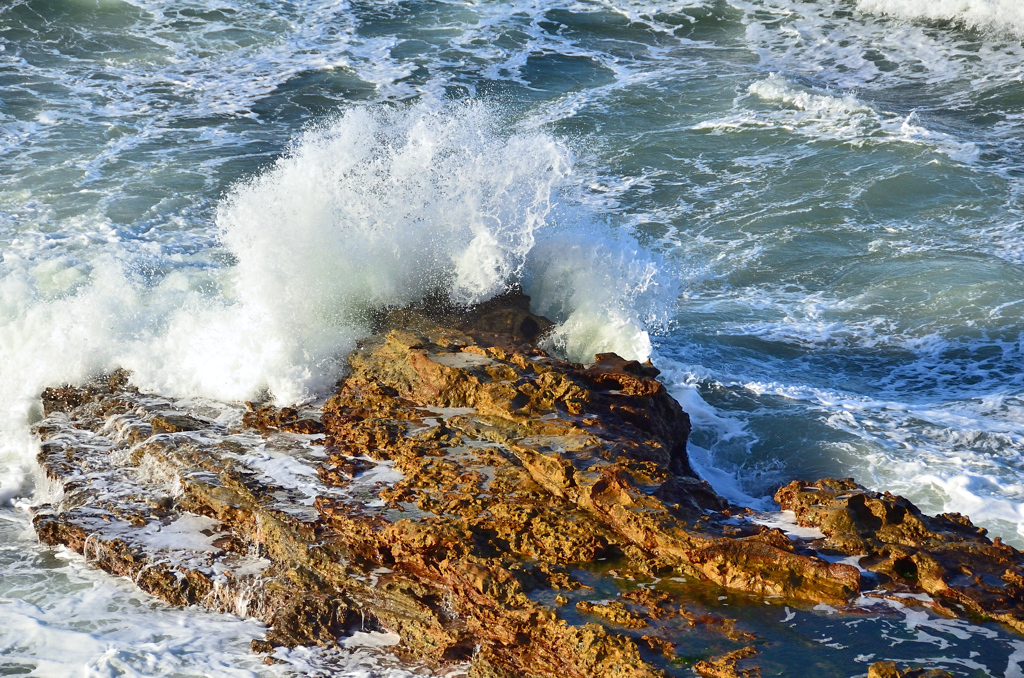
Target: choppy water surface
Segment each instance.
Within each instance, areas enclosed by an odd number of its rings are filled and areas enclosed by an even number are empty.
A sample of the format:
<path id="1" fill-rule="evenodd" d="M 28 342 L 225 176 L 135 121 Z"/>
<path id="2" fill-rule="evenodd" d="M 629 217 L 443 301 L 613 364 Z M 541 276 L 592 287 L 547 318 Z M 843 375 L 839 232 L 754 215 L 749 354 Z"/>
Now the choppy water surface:
<path id="1" fill-rule="evenodd" d="M 929 511 L 961 511 L 1018 546 L 1024 545 L 1024 205 L 1024 6 L 1014 0 L 755 0 L 451 2 L 11 0 L 0 6 L 0 495 L 9 504 L 0 541 L 0 672 L 42 675 L 170 675 L 265 671 L 246 652 L 254 624 L 155 607 L 109 579 L 36 547 L 14 500 L 31 496 L 34 447 L 28 432 L 40 388 L 122 364 L 142 385 L 168 394 L 237 400 L 267 389 L 284 402 L 314 397 L 330 385 L 375 305 L 405 303 L 440 288 L 462 301 L 484 300 L 513 279 L 525 283 L 539 309 L 560 322 L 552 344 L 579 361 L 602 349 L 655 360 L 694 418 L 694 461 L 722 493 L 753 506 L 768 506 L 767 494 L 791 477 L 852 476 L 868 486 L 902 492 Z M 983 661 L 963 642 L 924 642 L 921 659 L 945 657 L 964 675 L 1021 675 L 1019 641 L 997 634 Z M 140 642 L 152 648 L 138 654 L 117 649 Z"/>

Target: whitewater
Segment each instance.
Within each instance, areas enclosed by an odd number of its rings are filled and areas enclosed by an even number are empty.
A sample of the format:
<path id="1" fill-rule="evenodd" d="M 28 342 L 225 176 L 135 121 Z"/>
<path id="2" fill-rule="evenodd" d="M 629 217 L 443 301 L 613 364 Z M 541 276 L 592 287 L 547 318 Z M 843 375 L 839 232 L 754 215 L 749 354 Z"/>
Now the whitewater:
<path id="1" fill-rule="evenodd" d="M 329 393 L 377 310 L 440 294 L 457 303 L 475 303 L 519 284 L 556 324 L 547 348 L 580 363 L 605 350 L 653 362 L 695 423 L 690 449 L 695 468 L 731 501 L 769 511 L 772 490 L 791 479 L 849 475 L 868 487 L 904 494 L 928 512 L 959 511 L 1019 548 L 1024 542 L 1024 8 L 1014 0 L 644 0 L 391 1 L 300 0 L 287 4 L 250 0 L 11 0 L 0 7 L 0 656 L 0 674 L 37 676 L 342 674 L 406 676 L 419 670 L 386 659 L 387 638 L 368 636 L 329 656 L 294 650 L 283 666 L 267 667 L 247 647 L 262 630 L 255 621 L 165 607 L 69 553 L 40 548 L 31 532 L 29 508 L 52 491 L 37 473 L 31 424 L 41 416 L 40 390 L 124 366 L 140 388 L 191 402 L 270 398 L 281 404 L 315 402 Z M 1024 649 L 1010 644 L 987 675 L 1021 675 Z M 931 651 L 948 647 L 921 637 L 909 615 L 900 627 Z M 957 629 L 970 640 L 988 631 Z"/>

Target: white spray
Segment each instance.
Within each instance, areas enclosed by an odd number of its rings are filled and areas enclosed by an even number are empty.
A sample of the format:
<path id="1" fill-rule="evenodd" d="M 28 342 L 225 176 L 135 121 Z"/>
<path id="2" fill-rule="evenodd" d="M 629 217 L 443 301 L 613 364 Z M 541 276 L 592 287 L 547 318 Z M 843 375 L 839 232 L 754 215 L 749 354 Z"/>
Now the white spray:
<path id="1" fill-rule="evenodd" d="M 642 361 L 650 354 L 649 322 L 665 320 L 677 288 L 663 280 L 660 263 L 627 236 L 618 236 L 582 210 L 559 205 L 571 184 L 573 156 L 567 145 L 543 132 L 507 133 L 495 109 L 479 103 L 449 104 L 427 101 L 410 107 L 354 108 L 297 138 L 290 151 L 262 173 L 235 186 L 220 204 L 215 223 L 231 264 L 210 270 L 209 266 L 182 267 L 147 286 L 130 272 L 145 261 L 107 254 L 54 266 L 7 260 L 0 284 L 0 420 L 4 491 L 16 494 L 34 449 L 27 425 L 41 388 L 121 366 L 131 370 L 137 386 L 167 395 L 237 401 L 268 390 L 279 403 L 298 402 L 328 392 L 343 371 L 344 357 L 366 333 L 371 309 L 404 304 L 441 292 L 460 304 L 484 301 L 520 281 L 534 297 L 535 308 L 560 323 L 548 344 L 582 363 L 609 349 Z M 77 278 L 56 293 L 52 289 L 72 268 Z"/>

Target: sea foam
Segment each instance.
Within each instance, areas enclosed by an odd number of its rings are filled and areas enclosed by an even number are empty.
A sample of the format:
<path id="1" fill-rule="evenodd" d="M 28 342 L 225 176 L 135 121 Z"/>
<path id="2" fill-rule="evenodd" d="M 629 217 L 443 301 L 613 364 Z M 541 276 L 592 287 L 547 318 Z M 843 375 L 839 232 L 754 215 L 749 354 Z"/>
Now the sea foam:
<path id="1" fill-rule="evenodd" d="M 980 31 L 1024 36 L 1024 6 L 1017 0 L 858 0 L 858 8 L 865 11 L 893 16 L 901 19 L 916 20 L 949 21 Z"/>
<path id="2" fill-rule="evenodd" d="M 701 122 L 694 126 L 694 130 L 708 130 L 717 133 L 757 129 L 783 129 L 806 137 L 813 142 L 829 141 L 846 143 L 857 147 L 895 142 L 923 146 L 959 162 L 975 162 L 981 154 L 977 144 L 923 126 L 916 113 L 902 115 L 878 110 L 853 96 L 813 92 L 794 84 L 778 73 L 772 73 L 766 78 L 750 83 L 747 92 L 772 108 L 764 112 L 746 110 L 718 119 Z"/>
<path id="3" fill-rule="evenodd" d="M 198 311 L 185 308 L 175 315 L 163 340 L 169 349 L 188 355 L 193 382 L 180 389 L 176 377 L 164 371 L 147 375 L 145 365 L 134 366 L 139 379 L 152 388 L 234 400 L 265 387 L 280 401 L 299 401 L 331 386 L 339 374 L 340 362 L 356 340 L 367 333 L 368 313 L 374 308 L 407 304 L 439 291 L 460 303 L 480 302 L 501 291 L 519 274 L 539 229 L 545 228 L 558 186 L 571 170 L 571 154 L 561 143 L 543 134 L 498 135 L 494 116 L 482 105 L 445 106 L 424 104 L 411 108 L 353 109 L 302 135 L 287 154 L 263 173 L 236 186 L 218 208 L 217 223 L 223 243 L 235 259 L 222 299 Z"/>
<path id="4" fill-rule="evenodd" d="M 626 234 L 619 234 L 569 199 L 574 158 L 568 144 L 541 131 L 517 132 L 500 110 L 484 104 L 428 101 L 413 105 L 352 108 L 296 137 L 289 151 L 262 172 L 233 186 L 215 214 L 220 254 L 199 256 L 160 276 L 143 276 L 148 263 L 142 254 L 112 253 L 63 260 L 7 258 L 0 288 L 0 375 L 4 458 L 12 469 L 3 480 L 8 494 L 16 492 L 33 446 L 27 430 L 41 388 L 123 366 L 141 388 L 175 396 L 237 401 L 263 394 L 283 404 L 304 401 L 328 393 L 344 370 L 345 355 L 368 332 L 372 311 L 444 293 L 455 303 L 476 304 L 520 283 L 533 295 L 535 308 L 559 323 L 547 342 L 552 349 L 583 363 L 605 350 L 643 361 L 651 352 L 648 325 L 665 322 L 677 292 L 660 261 Z"/>

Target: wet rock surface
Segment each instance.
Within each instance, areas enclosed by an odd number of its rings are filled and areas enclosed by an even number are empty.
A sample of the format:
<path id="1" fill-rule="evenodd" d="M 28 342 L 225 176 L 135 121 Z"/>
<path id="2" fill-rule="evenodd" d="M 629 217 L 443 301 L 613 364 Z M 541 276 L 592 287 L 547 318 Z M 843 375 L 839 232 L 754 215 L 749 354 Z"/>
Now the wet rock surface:
<path id="1" fill-rule="evenodd" d="M 1013 547 L 987 537 L 985 529 L 974 526 L 967 517 L 954 513 L 928 517 L 903 497 L 866 490 L 851 479 L 826 479 L 812 483 L 795 481 L 777 491 L 775 498 L 784 509 L 793 511 L 800 526 L 819 528 L 823 535 L 818 548 L 856 557 L 859 566 L 869 572 L 878 585 L 889 591 L 925 593 L 933 597 L 932 606 L 951 616 L 966 614 L 979 619 L 994 619 L 1024 633 L 1024 556 Z"/>
<path id="2" fill-rule="evenodd" d="M 753 521 L 751 512 L 731 507 L 692 472 L 685 452 L 690 420 L 658 380 L 655 367 L 604 353 L 587 367 L 551 358 L 534 343 L 551 324 L 529 312 L 526 298 L 513 294 L 467 311 L 403 309 L 376 318 L 381 331 L 350 355 L 350 372 L 320 409 L 180 402 L 137 391 L 123 371 L 78 387 L 64 386 L 44 392 L 39 461 L 56 488 L 54 501 L 37 508 L 34 524 L 42 542 L 69 546 L 94 564 L 167 601 L 258 617 L 270 626 L 266 637 L 252 642 L 256 652 L 298 645 L 330 646 L 354 630 L 387 630 L 401 639 L 391 652 L 434 665 L 464 664 L 470 676 L 567 676 L 756 675 L 757 637 L 671 583 L 692 580 L 759 597 L 843 606 L 862 594 L 929 593 L 941 613 L 986 615 L 1021 629 L 1021 554 L 957 516 L 926 517 L 900 497 L 869 492 L 847 480 L 790 484 L 776 498 L 803 526 L 819 528 L 821 536 L 799 539 Z M 696 659 L 677 653 L 679 642 L 698 636 L 720 650 Z M 635 581 L 609 598 L 602 581 Z M 862 554 L 859 564 L 835 561 Z"/>
<path id="3" fill-rule="evenodd" d="M 948 672 L 936 669 L 919 669 L 898 668 L 895 662 L 876 662 L 869 667 L 868 678 L 951 678 L 953 675 Z"/>

